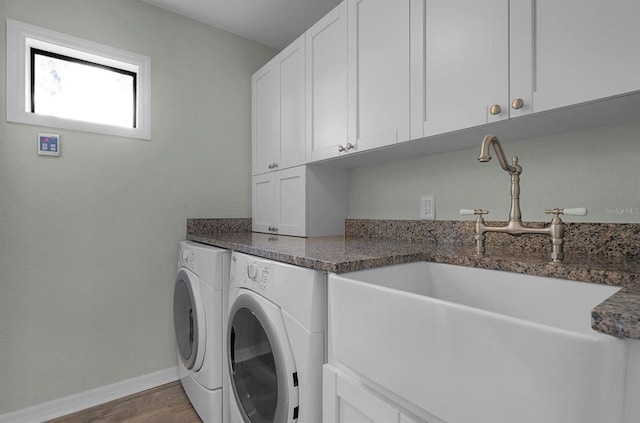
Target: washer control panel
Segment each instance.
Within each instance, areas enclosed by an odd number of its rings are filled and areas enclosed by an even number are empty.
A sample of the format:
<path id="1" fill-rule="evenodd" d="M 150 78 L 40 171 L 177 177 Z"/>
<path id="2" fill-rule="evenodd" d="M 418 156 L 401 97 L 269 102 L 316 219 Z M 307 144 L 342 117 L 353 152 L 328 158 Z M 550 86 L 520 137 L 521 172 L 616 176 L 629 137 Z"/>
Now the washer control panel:
<path id="1" fill-rule="evenodd" d="M 188 245 L 181 244 L 179 255 L 178 263 L 179 267 L 185 267 L 197 274 L 198 273 L 197 264 L 197 259 L 198 255 L 195 251 L 187 246 Z"/>

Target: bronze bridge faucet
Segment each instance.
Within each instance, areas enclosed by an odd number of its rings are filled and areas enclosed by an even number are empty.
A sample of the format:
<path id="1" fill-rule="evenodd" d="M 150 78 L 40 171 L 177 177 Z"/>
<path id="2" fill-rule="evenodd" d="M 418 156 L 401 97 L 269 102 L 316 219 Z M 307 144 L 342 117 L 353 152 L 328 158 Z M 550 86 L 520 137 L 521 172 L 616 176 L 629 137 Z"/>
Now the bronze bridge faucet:
<path id="1" fill-rule="evenodd" d="M 491 160 L 490 149 L 492 145 L 502 168 L 509 173 L 511 180 L 511 206 L 509 214 L 509 223 L 505 226 L 487 226 L 482 216 L 489 211 L 478 209 L 473 210 L 465 209 L 460 210 L 460 215 L 477 215 L 474 231 L 475 249 L 476 254 L 481 255 L 485 253 L 485 232 L 492 232 L 506 233 L 515 236 L 526 234 L 541 234 L 550 236 L 552 243 L 551 259 L 555 262 L 562 261 L 564 257 L 563 249 L 565 230 L 565 226 L 559 215 L 577 215 L 584 216 L 588 213 L 586 208 L 572 208 L 562 209 L 556 208 L 544 211 L 545 213 L 554 215 L 549 226 L 542 228 L 533 228 L 523 226 L 520 205 L 520 175 L 523 169 L 518 163 L 518 156 L 512 156 L 512 163 L 508 164 L 500 142 L 495 135 L 488 135 L 483 138 L 480 155 L 477 160 L 484 163 Z"/>

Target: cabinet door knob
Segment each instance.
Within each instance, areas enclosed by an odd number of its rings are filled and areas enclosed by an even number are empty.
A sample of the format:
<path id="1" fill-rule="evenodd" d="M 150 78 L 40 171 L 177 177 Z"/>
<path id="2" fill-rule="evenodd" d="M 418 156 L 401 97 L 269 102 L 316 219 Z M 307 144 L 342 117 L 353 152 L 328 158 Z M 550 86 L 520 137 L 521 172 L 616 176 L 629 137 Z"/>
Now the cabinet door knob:
<path id="1" fill-rule="evenodd" d="M 490 107 L 489 111 L 491 115 L 498 115 L 502 110 L 500 105 L 496 104 L 495 104 Z"/>
<path id="2" fill-rule="evenodd" d="M 346 150 L 344 146 L 339 144 L 338 147 L 338 151 L 340 152 L 344 152 Z"/>
<path id="3" fill-rule="evenodd" d="M 524 104 L 524 103 L 523 99 L 519 98 L 517 98 L 513 100 L 511 104 L 512 108 L 517 110 L 522 108 Z"/>
<path id="4" fill-rule="evenodd" d="M 278 164 L 274 162 L 272 165 L 273 170 L 274 169 L 278 167 Z"/>
<path id="5" fill-rule="evenodd" d="M 347 143 L 346 146 L 346 150 L 354 149 L 355 148 L 353 144 L 349 143 Z"/>
<path id="6" fill-rule="evenodd" d="M 268 166 L 269 169 L 273 169 L 273 165 L 271 162 Z"/>

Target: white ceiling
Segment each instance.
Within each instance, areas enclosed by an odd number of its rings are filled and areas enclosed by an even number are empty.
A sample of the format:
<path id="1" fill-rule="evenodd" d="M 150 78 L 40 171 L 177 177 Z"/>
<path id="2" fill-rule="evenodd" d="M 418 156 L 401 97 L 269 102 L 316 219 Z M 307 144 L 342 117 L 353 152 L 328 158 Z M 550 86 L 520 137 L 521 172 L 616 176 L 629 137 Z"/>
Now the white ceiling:
<path id="1" fill-rule="evenodd" d="M 340 2 L 340 0 L 142 0 L 148 3 L 171 11 L 268 46 L 280 50 L 289 44 Z"/>

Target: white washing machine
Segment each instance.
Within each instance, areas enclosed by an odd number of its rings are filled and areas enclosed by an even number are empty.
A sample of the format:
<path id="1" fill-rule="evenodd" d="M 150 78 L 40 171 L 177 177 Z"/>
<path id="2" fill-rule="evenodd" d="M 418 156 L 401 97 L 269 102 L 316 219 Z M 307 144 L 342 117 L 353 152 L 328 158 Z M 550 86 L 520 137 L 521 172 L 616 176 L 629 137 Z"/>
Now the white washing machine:
<path id="1" fill-rule="evenodd" d="M 231 259 L 228 326 L 226 340 L 229 373 L 230 423 L 257 423 L 278 422 L 318 423 L 322 421 L 322 367 L 326 357 L 326 273 L 281 263 L 234 252 Z"/>
<path id="2" fill-rule="evenodd" d="M 228 421 L 228 396 L 225 391 L 229 383 L 226 362 L 226 351 L 224 347 L 228 298 L 229 267 L 231 251 L 186 241 L 181 241 L 180 246 L 177 277 L 174 292 L 174 326 L 178 350 L 178 367 L 183 388 L 194 408 L 204 423 L 218 423 Z"/>

